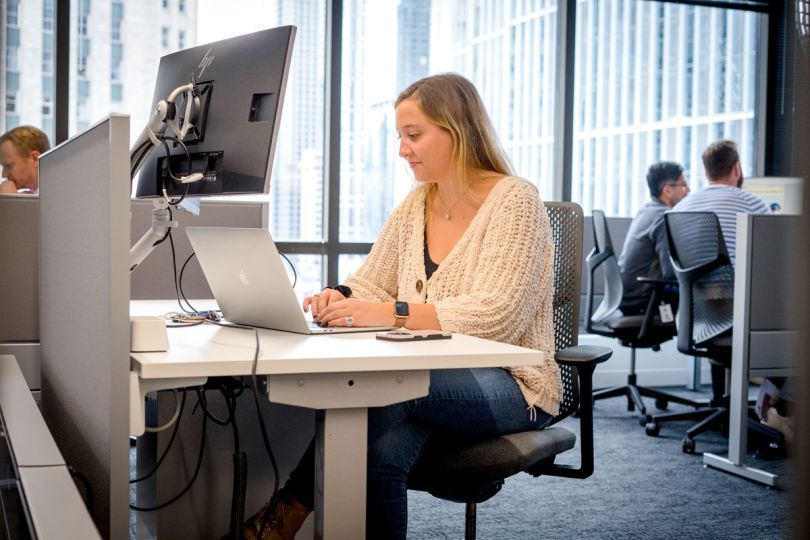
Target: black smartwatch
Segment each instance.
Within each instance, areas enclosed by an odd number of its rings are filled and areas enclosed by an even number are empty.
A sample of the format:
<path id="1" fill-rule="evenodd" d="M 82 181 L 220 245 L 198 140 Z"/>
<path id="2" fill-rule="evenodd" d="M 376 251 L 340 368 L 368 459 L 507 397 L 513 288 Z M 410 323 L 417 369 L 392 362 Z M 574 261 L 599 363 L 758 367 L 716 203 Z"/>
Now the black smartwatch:
<path id="1" fill-rule="evenodd" d="M 352 292 L 351 288 L 345 285 L 337 285 L 333 287 L 331 287 L 331 288 L 342 294 L 345 298 L 350 298 L 352 294 Z"/>
<path id="2" fill-rule="evenodd" d="M 394 302 L 395 314 L 394 312 L 395 318 L 394 326 L 399 328 L 404 327 L 409 316 L 409 305 L 407 302 L 399 301 Z"/>

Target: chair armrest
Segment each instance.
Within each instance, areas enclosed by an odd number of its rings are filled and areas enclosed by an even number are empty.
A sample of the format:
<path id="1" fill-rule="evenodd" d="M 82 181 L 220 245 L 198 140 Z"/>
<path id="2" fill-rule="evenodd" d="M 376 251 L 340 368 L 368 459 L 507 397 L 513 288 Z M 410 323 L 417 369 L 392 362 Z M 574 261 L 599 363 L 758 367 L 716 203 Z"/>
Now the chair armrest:
<path id="1" fill-rule="evenodd" d="M 594 471 L 593 422 L 593 387 L 592 376 L 596 365 L 605 361 L 611 357 L 613 352 L 609 347 L 597 346 L 575 346 L 556 352 L 555 359 L 561 364 L 576 367 L 579 383 L 580 404 L 579 409 L 580 435 L 580 464 L 578 468 L 568 465 L 553 463 L 553 459 L 549 462 L 539 463 L 528 471 L 535 476 L 544 475 L 583 479 L 589 477 Z"/>
<path id="2" fill-rule="evenodd" d="M 657 285 L 669 285 L 678 286 L 678 281 L 674 278 L 669 279 L 667 278 L 657 278 L 642 276 L 638 276 L 636 279 L 637 282 L 646 283 L 651 283 Z"/>
<path id="3" fill-rule="evenodd" d="M 605 361 L 611 357 L 613 352 L 611 348 L 602 346 L 589 346 L 583 345 L 571 347 L 558 351 L 555 355 L 555 360 L 560 364 L 577 367 L 584 366 L 589 364 L 594 366 Z"/>
<path id="4" fill-rule="evenodd" d="M 646 336 L 653 322 L 659 300 L 663 295 L 664 288 L 668 285 L 673 286 L 677 286 L 679 282 L 675 279 L 661 278 L 656 278 L 644 276 L 637 276 L 636 281 L 643 283 L 650 283 L 655 286 L 650 296 L 647 307 L 644 313 L 644 317 L 637 338 L 642 341 Z"/>

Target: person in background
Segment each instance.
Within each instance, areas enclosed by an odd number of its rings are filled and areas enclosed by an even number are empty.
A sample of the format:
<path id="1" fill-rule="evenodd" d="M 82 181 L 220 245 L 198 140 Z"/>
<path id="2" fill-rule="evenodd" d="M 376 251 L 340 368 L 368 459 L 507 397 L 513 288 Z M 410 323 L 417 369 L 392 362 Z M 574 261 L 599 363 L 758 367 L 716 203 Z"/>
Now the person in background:
<path id="1" fill-rule="evenodd" d="M 690 192 L 681 165 L 674 162 L 663 161 L 651 165 L 646 176 L 651 198 L 641 209 L 634 219 L 628 231 L 618 263 L 621 272 L 624 291 L 620 308 L 624 315 L 635 315 L 644 313 L 653 288 L 653 284 L 636 281 L 638 277 L 674 279 L 675 275 L 670 260 L 664 218 L 664 213 L 684 198 Z M 677 289 L 665 289 L 663 301 L 672 305 L 675 312 L 677 304 Z"/>
<path id="2" fill-rule="evenodd" d="M 32 126 L 19 126 L 8 131 L 0 137 L 0 163 L 4 180 L 0 185 L 0 193 L 16 193 L 39 194 L 39 156 L 50 149 L 50 143 L 46 134 L 41 130 Z"/>
<path id="3" fill-rule="evenodd" d="M 720 140 L 709 145 L 704 151 L 702 155 L 708 186 L 684 199 L 673 207 L 674 212 L 686 211 L 691 212 L 714 212 L 718 217 L 723 236 L 731 262 L 735 264 L 736 246 L 736 216 L 740 213 L 763 214 L 771 213 L 770 209 L 760 197 L 742 190 L 744 178 L 736 142 L 729 140 Z"/>
<path id="4" fill-rule="evenodd" d="M 406 160 L 418 184 L 390 215 L 365 262 L 344 284 L 304 299 L 304 306 L 322 326 L 369 326 L 392 325 L 413 329 L 440 329 L 532 348 L 542 352 L 538 365 L 504 368 L 435 370 L 431 372 L 428 396 L 368 411 L 366 531 L 369 539 L 405 539 L 407 526 L 407 479 L 427 442 L 447 437 L 457 440 L 478 440 L 514 432 L 542 429 L 558 411 L 562 393 L 559 369 L 555 362 L 552 311 L 553 246 L 549 219 L 535 185 L 512 175 L 507 158 L 498 143 L 479 95 L 472 83 L 457 74 L 442 74 L 419 80 L 403 91 L 395 102 L 396 128 L 400 138 L 399 155 Z M 313 482 L 314 442 L 308 449 L 282 490 L 244 524 L 244 538 L 292 538 L 314 505 Z"/>
<path id="5" fill-rule="evenodd" d="M 769 207 L 759 196 L 741 190 L 744 179 L 736 142 L 729 140 L 720 140 L 711 144 L 704 150 L 702 157 L 708 186 L 692 194 L 674 206 L 672 212 L 713 212 L 717 215 L 723 237 L 731 263 L 735 265 L 736 245 L 736 233 L 737 213 L 771 214 Z M 722 366 L 713 363 L 711 367 L 715 395 L 722 395 L 725 387 L 725 371 Z"/>

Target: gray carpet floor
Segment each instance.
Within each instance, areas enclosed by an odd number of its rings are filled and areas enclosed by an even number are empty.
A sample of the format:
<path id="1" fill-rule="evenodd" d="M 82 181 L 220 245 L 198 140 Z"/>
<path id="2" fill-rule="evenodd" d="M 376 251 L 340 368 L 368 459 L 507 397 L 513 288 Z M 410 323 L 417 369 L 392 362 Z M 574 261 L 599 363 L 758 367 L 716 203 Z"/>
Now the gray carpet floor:
<path id="1" fill-rule="evenodd" d="M 727 455 L 727 441 L 716 431 L 697 436 L 697 455 L 682 453 L 681 442 L 685 432 L 694 422 L 673 422 L 663 425 L 659 437 L 648 437 L 634 415 L 627 412 L 624 397 L 597 401 L 594 413 L 595 450 L 595 473 L 584 480 L 518 475 L 508 480 L 500 494 L 478 506 L 478 539 L 622 539 L 631 538 L 750 539 L 787 538 L 791 536 L 790 459 L 766 461 L 749 452 L 748 465 L 785 476 L 788 487 L 782 490 L 773 489 L 703 466 L 701 452 Z M 463 539 L 464 505 L 438 500 L 426 493 L 409 492 L 409 539 Z M 570 457 L 559 456 L 558 463 L 578 464 L 578 446 Z M 578 432 L 578 419 L 570 418 L 559 424 Z M 680 391 L 685 396 L 699 395 Z M 681 406 L 673 405 L 670 410 L 678 410 Z"/>
<path id="2" fill-rule="evenodd" d="M 647 437 L 635 414 L 627 412 L 624 397 L 598 401 L 594 414 L 595 448 L 595 473 L 585 480 L 519 475 L 508 479 L 501 493 L 478 507 L 478 539 L 620 539 L 633 538 L 656 539 L 686 538 L 695 539 L 778 539 L 791 537 L 790 458 L 765 461 L 749 451 L 748 464 L 783 476 L 787 488 L 773 489 L 703 466 L 701 452 L 710 452 L 722 455 L 727 454 L 727 441 L 717 432 L 710 432 L 697 437 L 697 455 L 684 454 L 680 448 L 683 435 L 692 422 L 674 422 L 663 425 L 659 437 Z M 409 492 L 409 538 L 414 540 L 459 539 L 464 538 L 464 505 L 439 500 L 422 492 Z M 578 464 L 578 447 L 557 460 L 561 463 Z M 578 433 L 578 419 L 570 418 L 560 424 Z M 131 537 L 135 538 L 135 514 L 131 513 Z M 699 396 L 689 392 L 678 392 L 691 397 Z M 681 406 L 673 405 L 669 410 L 678 410 Z"/>

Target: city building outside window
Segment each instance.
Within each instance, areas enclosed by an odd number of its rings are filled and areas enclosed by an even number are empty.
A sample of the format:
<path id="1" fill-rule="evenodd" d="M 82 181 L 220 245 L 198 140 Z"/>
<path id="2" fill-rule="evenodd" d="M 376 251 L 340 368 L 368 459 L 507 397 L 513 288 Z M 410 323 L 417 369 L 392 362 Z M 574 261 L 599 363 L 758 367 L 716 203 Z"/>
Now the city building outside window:
<path id="1" fill-rule="evenodd" d="M 753 175 L 757 156 L 758 103 L 759 49 L 761 14 L 737 10 L 683 5 L 666 2 L 623 0 L 579 0 L 577 4 L 572 173 L 572 199 L 582 205 L 586 215 L 598 208 L 613 216 L 633 216 L 650 197 L 644 177 L 650 165 L 661 160 L 676 161 L 684 166 L 692 191 L 706 185 L 700 154 L 708 144 L 723 137 L 738 141 L 744 174 Z"/>
<path id="2" fill-rule="evenodd" d="M 410 82 L 434 72 L 455 71 L 471 79 L 479 89 L 516 172 L 537 184 L 544 199 L 555 198 L 553 171 L 558 168 L 556 88 L 563 82 L 557 80 L 558 0 L 525 2 L 486 0 L 343 0 L 340 86 L 339 170 L 330 172 L 325 161 L 328 3 L 321 0 L 184 0 L 173 10 L 168 2 L 72 0 L 69 136 L 115 111 L 130 114 L 133 136 L 140 132 L 151 110 L 153 85 L 160 56 L 176 50 L 283 24 L 295 24 L 298 30 L 270 188 L 269 228 L 278 242 L 295 245 L 300 293 L 326 286 L 324 246 L 328 239 L 327 179 L 339 177 L 338 246 L 371 245 L 389 213 L 415 183 L 397 153 L 393 100 Z M 632 216 L 647 196 L 643 172 L 656 159 L 682 161 L 690 174 L 690 188 L 699 189 L 702 179 L 699 156 L 704 146 L 718 137 L 738 139 L 745 172 L 753 174 L 759 118 L 757 112 L 761 15 L 745 11 L 636 0 L 580 0 L 576 1 L 574 99 L 571 197 L 589 212 L 597 207 L 612 215 Z M 54 0 L 27 3 L 6 0 L 4 51 L 5 102 L 0 131 L 22 122 L 44 126 L 53 137 L 53 49 Z M 340 247 L 338 280 L 356 268 L 364 255 Z M 33 47 L 42 46 L 42 62 L 22 63 Z M 155 19 L 165 24 L 155 33 Z M 336 253 L 333 240 L 328 253 Z"/>

